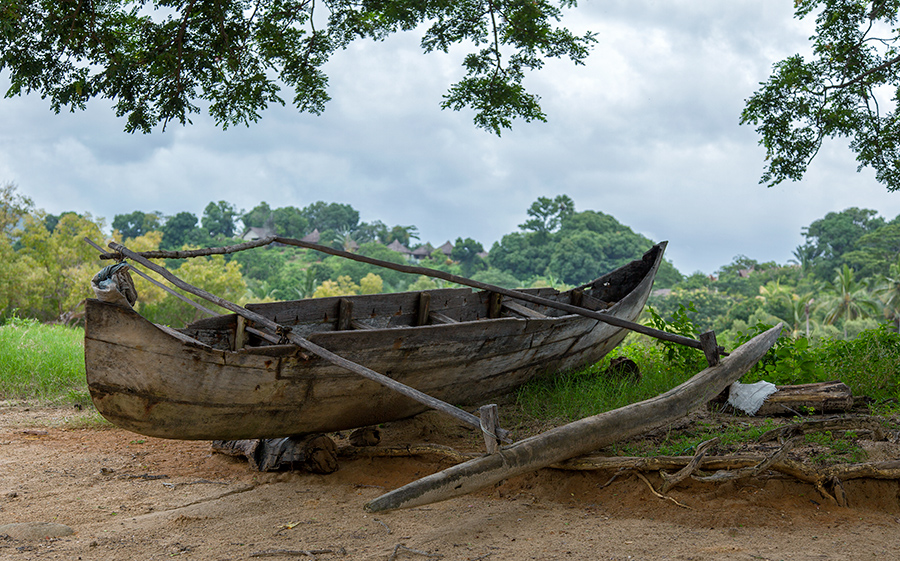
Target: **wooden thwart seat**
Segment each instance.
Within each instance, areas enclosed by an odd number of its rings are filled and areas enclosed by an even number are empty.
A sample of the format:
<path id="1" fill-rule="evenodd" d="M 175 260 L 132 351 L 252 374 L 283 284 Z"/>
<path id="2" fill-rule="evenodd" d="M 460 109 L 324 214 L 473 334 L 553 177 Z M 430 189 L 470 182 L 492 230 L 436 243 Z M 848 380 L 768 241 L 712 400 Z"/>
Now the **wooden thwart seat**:
<path id="1" fill-rule="evenodd" d="M 546 319 L 550 317 L 531 309 L 523 305 L 513 301 L 505 301 L 501 304 L 503 308 L 515 313 L 531 319 Z"/>
<path id="2" fill-rule="evenodd" d="M 429 312 L 429 318 L 432 324 L 447 324 L 458 323 L 458 321 L 443 314 L 438 312 Z"/>

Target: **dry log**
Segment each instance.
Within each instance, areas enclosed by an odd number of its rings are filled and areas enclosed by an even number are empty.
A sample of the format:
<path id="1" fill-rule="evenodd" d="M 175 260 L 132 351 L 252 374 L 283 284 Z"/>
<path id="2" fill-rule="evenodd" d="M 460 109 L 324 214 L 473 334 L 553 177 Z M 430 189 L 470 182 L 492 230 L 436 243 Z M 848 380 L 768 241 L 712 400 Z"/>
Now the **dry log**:
<path id="1" fill-rule="evenodd" d="M 778 415 L 794 415 L 798 413 L 806 414 L 845 411 L 852 409 L 854 401 L 852 393 L 849 387 L 840 381 L 787 386 L 777 386 L 777 391 L 768 397 L 756 413 L 757 416 Z"/>
<path id="2" fill-rule="evenodd" d="M 615 410 L 577 421 L 503 448 L 497 453 L 470 461 L 418 480 L 375 499 L 365 506 L 368 511 L 373 512 L 422 505 L 466 494 L 496 483 L 503 479 L 542 468 L 640 434 L 685 415 L 698 406 L 708 401 L 748 371 L 776 341 L 782 328 L 781 324 L 751 340 L 714 366 L 709 367 L 683 384 L 659 396 Z"/>
<path id="3" fill-rule="evenodd" d="M 695 455 L 687 465 L 676 473 L 672 475 L 667 474 L 664 470 L 660 470 L 660 476 L 663 478 L 664 482 L 659 491 L 660 493 L 664 494 L 685 479 L 691 476 L 697 470 L 700 463 L 705 455 L 707 450 L 719 443 L 719 439 L 716 437 L 700 444 L 697 448 Z"/>

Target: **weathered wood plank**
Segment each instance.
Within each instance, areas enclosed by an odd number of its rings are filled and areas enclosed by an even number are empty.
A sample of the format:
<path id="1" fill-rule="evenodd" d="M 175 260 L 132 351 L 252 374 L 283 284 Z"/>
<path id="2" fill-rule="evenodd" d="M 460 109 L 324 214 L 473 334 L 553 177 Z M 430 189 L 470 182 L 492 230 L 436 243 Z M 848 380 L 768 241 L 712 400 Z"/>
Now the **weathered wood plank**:
<path id="1" fill-rule="evenodd" d="M 854 401 L 851 389 L 845 384 L 839 381 L 826 382 L 788 386 L 777 386 L 777 391 L 768 397 L 757 412 L 756 416 L 775 415 L 792 415 L 798 412 L 805 414 L 810 410 L 815 413 L 848 411 L 853 408 Z"/>
<path id="2" fill-rule="evenodd" d="M 338 302 L 338 316 L 336 329 L 339 331 L 344 331 L 350 329 L 351 325 L 353 310 L 353 302 L 346 298 L 341 298 Z"/>
<path id="3" fill-rule="evenodd" d="M 245 346 L 247 337 L 247 330 L 246 332 L 247 322 L 243 317 L 237 315 L 236 322 L 233 350 L 237 351 Z"/>
<path id="4" fill-rule="evenodd" d="M 493 319 L 499 318 L 501 314 L 502 299 L 502 295 L 498 293 L 494 292 L 490 292 L 487 306 L 488 310 L 487 314 L 488 318 Z"/>
<path id="5" fill-rule="evenodd" d="M 458 321 L 451 318 L 442 313 L 432 311 L 429 315 L 431 322 L 437 324 L 450 324 L 459 323 Z"/>
<path id="6" fill-rule="evenodd" d="M 423 326 L 428 324 L 429 318 L 431 298 L 431 294 L 427 292 L 420 292 L 418 299 L 417 313 L 416 326 Z"/>
<path id="7" fill-rule="evenodd" d="M 505 301 L 502 305 L 504 308 L 527 318 L 538 319 L 547 319 L 548 316 L 533 310 L 523 305 L 513 301 Z"/>

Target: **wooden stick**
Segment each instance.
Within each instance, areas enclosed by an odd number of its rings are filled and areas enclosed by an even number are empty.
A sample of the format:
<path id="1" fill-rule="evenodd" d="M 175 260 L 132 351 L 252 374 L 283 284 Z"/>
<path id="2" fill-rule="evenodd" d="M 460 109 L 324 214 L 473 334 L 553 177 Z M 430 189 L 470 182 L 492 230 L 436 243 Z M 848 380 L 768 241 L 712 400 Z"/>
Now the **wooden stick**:
<path id="1" fill-rule="evenodd" d="M 782 328 L 781 323 L 740 347 L 714 367 L 709 367 L 679 386 L 663 394 L 647 400 L 593 416 L 553 429 L 503 448 L 499 452 L 466 462 L 418 480 L 381 496 L 365 505 L 366 511 L 375 512 L 422 505 L 470 493 L 508 478 L 552 465 L 643 433 L 652 428 L 671 422 L 711 399 L 749 370 L 776 341 Z"/>
<path id="2" fill-rule="evenodd" d="M 497 429 L 499 429 L 499 421 L 498 408 L 497 404 L 490 404 L 479 407 L 479 416 L 481 423 L 481 428 L 485 441 L 486 449 L 488 454 L 493 454 L 499 451 L 500 446 L 497 435 Z"/>
<path id="3" fill-rule="evenodd" d="M 700 341 L 645 326 L 607 314 L 517 291 L 508 289 L 437 270 L 422 267 L 392 263 L 300 240 L 275 236 L 271 236 L 258 240 L 224 247 L 182 251 L 158 251 L 142 252 L 138 255 L 149 258 L 186 258 L 231 253 L 277 243 L 310 249 L 324 253 L 405 273 L 427 276 L 537 304 L 594 319 L 659 339 L 702 350 L 703 346 Z M 116 254 L 104 254 L 99 257 L 105 259 L 117 258 Z M 716 351 L 721 355 L 724 349 L 717 346 Z"/>
<path id="4" fill-rule="evenodd" d="M 174 290 L 155 280 L 132 265 L 129 265 L 129 268 L 144 279 L 174 296 L 204 313 L 213 316 L 218 316 L 219 314 L 205 307 L 198 303 L 191 300 Z M 85 236 L 84 241 L 99 251 L 104 252 L 104 249 Z M 101 260 L 107 254 L 103 253 Z"/>
<path id="5" fill-rule="evenodd" d="M 269 319 L 185 282 L 164 268 L 131 251 L 124 246 L 113 242 L 109 247 L 161 275 L 175 286 L 231 311 L 277 334 L 303 349 L 325 360 L 387 387 L 403 395 L 435 409 L 445 412 L 470 425 L 480 429 L 480 419 L 474 415 L 358 364 L 348 360 L 291 332 L 289 328 L 280 325 Z M 508 440 L 508 431 L 502 430 L 498 437 Z"/>

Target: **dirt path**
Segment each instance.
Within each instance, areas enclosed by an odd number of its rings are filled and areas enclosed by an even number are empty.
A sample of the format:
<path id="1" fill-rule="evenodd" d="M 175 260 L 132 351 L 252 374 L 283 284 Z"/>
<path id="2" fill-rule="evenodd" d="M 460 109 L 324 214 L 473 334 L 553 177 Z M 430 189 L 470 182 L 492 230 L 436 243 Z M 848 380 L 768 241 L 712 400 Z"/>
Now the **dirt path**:
<path id="1" fill-rule="evenodd" d="M 385 491 L 447 466 L 420 458 L 345 461 L 338 472 L 325 476 L 302 473 L 259 474 L 249 470 L 245 461 L 212 453 L 209 443 L 159 440 L 112 428 L 70 429 L 63 422 L 71 410 L 0 407 L 0 524 L 50 522 L 72 527 L 74 535 L 34 540 L 0 537 L 0 559 L 143 560 L 180 558 L 200 560 L 276 559 L 421 560 L 677 560 L 821 560 L 896 559 L 900 550 L 900 488 L 896 482 L 848 482 L 849 508 L 829 507 L 812 487 L 778 477 L 736 485 L 687 484 L 670 492 L 672 497 L 692 508 L 686 509 L 652 495 L 641 480 L 624 476 L 605 488 L 611 474 L 546 471 L 509 480 L 489 491 L 420 508 L 376 515 L 365 514 L 361 505 Z M 427 417 L 387 427 L 386 438 L 431 440 L 463 447 L 473 439 L 463 431 L 438 427 Z"/>

